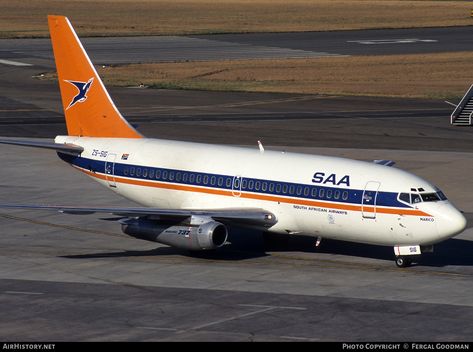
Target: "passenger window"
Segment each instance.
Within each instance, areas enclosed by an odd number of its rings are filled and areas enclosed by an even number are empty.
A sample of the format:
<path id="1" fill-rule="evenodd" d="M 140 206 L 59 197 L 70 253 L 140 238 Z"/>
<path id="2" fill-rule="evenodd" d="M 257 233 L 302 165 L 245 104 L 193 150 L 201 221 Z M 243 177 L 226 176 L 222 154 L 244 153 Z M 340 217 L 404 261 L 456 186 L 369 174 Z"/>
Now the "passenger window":
<path id="1" fill-rule="evenodd" d="M 319 198 L 324 198 L 325 190 L 324 189 L 320 189 L 319 192 Z"/>
<path id="2" fill-rule="evenodd" d="M 343 191 L 342 196 L 342 198 L 343 200 L 347 200 L 349 195 L 348 191 Z"/>
<path id="3" fill-rule="evenodd" d="M 276 184 L 276 193 L 280 194 L 281 192 L 281 188 L 282 188 L 281 184 L 277 183 L 279 184 Z"/>
<path id="4" fill-rule="evenodd" d="M 208 175 L 204 175 L 203 180 L 203 182 L 206 186 L 209 182 L 209 177 Z"/>
<path id="5" fill-rule="evenodd" d="M 242 182 L 242 189 L 246 190 L 247 189 L 248 181 L 245 179 L 243 179 Z"/>
<path id="6" fill-rule="evenodd" d="M 145 179 L 148 175 L 148 170 L 149 169 L 145 168 L 143 170 L 143 176 Z"/>
<path id="7" fill-rule="evenodd" d="M 182 180 L 182 176 L 181 172 L 177 172 L 176 175 L 176 181 L 179 182 Z"/>
<path id="8" fill-rule="evenodd" d="M 217 183 L 219 187 L 222 187 L 224 182 L 223 179 L 223 177 L 219 177 Z"/>
<path id="9" fill-rule="evenodd" d="M 230 188 L 232 183 L 232 179 L 231 178 L 227 178 L 226 181 L 226 187 L 229 188 Z"/>
<path id="10" fill-rule="evenodd" d="M 168 171 L 163 171 L 162 174 L 162 178 L 163 180 L 167 180 L 168 176 Z"/>
<path id="11" fill-rule="evenodd" d="M 248 183 L 248 188 L 249 190 L 253 190 L 254 186 L 254 182 L 253 180 L 249 180 Z"/>
<path id="12" fill-rule="evenodd" d="M 175 177 L 175 173 L 172 171 L 170 172 L 169 173 L 169 180 L 172 181 L 173 181 Z"/>
<path id="13" fill-rule="evenodd" d="M 298 186 L 296 190 L 296 193 L 298 196 L 302 195 L 302 190 L 303 190 L 302 186 Z"/>
<path id="14" fill-rule="evenodd" d="M 184 172 L 182 176 L 182 181 L 185 183 L 187 183 L 189 176 L 190 175 L 186 172 Z"/>
<path id="15" fill-rule="evenodd" d="M 295 186 L 291 185 L 290 187 L 289 185 L 289 193 L 290 195 L 294 195 L 295 191 Z"/>
<path id="16" fill-rule="evenodd" d="M 161 170 L 156 170 L 155 178 L 158 179 L 162 178 L 161 177 Z"/>
<path id="17" fill-rule="evenodd" d="M 255 184 L 255 190 L 258 191 L 259 191 L 261 186 L 261 182 L 260 181 L 256 181 Z"/>
<path id="18" fill-rule="evenodd" d="M 334 192 L 330 189 L 328 189 L 326 193 L 326 197 L 327 199 L 331 199 L 332 197 L 332 193 Z"/>
<path id="19" fill-rule="evenodd" d="M 275 185 L 274 183 L 270 183 L 269 186 L 269 192 L 273 193 L 275 190 Z"/>
<path id="20" fill-rule="evenodd" d="M 288 186 L 287 184 L 283 184 L 282 191 L 283 194 L 287 194 L 288 190 Z"/>
<path id="21" fill-rule="evenodd" d="M 128 168 L 124 168 L 124 175 L 127 176 L 129 172 L 129 169 Z"/>
<path id="22" fill-rule="evenodd" d="M 193 184 L 194 182 L 195 184 L 195 178 L 196 178 L 195 174 L 191 173 L 189 176 L 189 182 Z"/>
<path id="23" fill-rule="evenodd" d="M 304 190 L 304 196 L 307 197 L 308 197 L 310 192 L 310 188 L 309 187 L 305 187 Z"/>
<path id="24" fill-rule="evenodd" d="M 263 182 L 262 185 L 262 191 L 265 192 L 266 192 L 268 188 L 268 184 L 265 182 Z"/>
<path id="25" fill-rule="evenodd" d="M 197 184 L 201 184 L 202 180 L 202 174 L 201 176 L 200 174 L 196 176 L 196 182 Z"/>
<path id="26" fill-rule="evenodd" d="M 317 198 L 317 188 L 313 187 L 315 188 L 312 188 L 312 190 L 311 194 L 313 198 Z"/>
<path id="27" fill-rule="evenodd" d="M 141 168 L 137 168 L 136 172 L 136 176 L 139 177 L 141 176 L 142 170 Z"/>
<path id="28" fill-rule="evenodd" d="M 135 168 L 133 167 L 131 167 L 130 170 L 130 176 L 134 176 L 135 172 Z"/>
<path id="29" fill-rule="evenodd" d="M 150 169 L 149 172 L 149 177 L 150 179 L 154 178 L 155 170 L 154 169 Z"/>
<path id="30" fill-rule="evenodd" d="M 340 198 L 340 194 L 341 194 L 340 190 L 335 190 L 334 195 L 334 199 L 338 200 Z"/>
<path id="31" fill-rule="evenodd" d="M 216 184 L 216 178 L 215 176 L 211 176 L 210 180 L 210 184 L 213 186 L 217 185 Z"/>

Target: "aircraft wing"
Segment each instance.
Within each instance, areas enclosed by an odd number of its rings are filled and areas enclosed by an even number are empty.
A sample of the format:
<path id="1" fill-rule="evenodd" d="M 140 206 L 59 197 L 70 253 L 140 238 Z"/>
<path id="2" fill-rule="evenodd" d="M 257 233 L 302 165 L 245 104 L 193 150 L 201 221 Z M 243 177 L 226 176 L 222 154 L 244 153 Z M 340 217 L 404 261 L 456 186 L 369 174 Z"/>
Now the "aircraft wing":
<path id="1" fill-rule="evenodd" d="M 85 215 L 97 213 L 104 213 L 126 218 L 141 217 L 157 218 L 158 220 L 162 218 L 168 219 L 172 218 L 177 219 L 185 219 L 193 216 L 202 217 L 208 217 L 223 222 L 238 224 L 238 225 L 271 227 L 278 222 L 275 215 L 263 209 L 255 208 L 207 209 L 169 209 L 138 207 L 121 208 L 109 207 L 77 207 L 69 206 L 47 205 L 5 204 L 0 204 L 0 208 L 34 210 L 55 211 L 66 214 L 81 215 Z"/>

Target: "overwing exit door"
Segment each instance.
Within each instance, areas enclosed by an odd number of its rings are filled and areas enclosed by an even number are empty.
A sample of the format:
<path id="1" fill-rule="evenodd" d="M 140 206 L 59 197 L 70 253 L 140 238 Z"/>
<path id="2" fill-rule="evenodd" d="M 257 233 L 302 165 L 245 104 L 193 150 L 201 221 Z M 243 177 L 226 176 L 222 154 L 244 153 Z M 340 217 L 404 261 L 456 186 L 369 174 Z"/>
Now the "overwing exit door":
<path id="1" fill-rule="evenodd" d="M 235 175 L 232 181 L 232 192 L 233 196 L 238 197 L 240 197 L 241 193 L 241 184 L 242 180 L 241 176 L 237 175 L 236 177 Z"/>

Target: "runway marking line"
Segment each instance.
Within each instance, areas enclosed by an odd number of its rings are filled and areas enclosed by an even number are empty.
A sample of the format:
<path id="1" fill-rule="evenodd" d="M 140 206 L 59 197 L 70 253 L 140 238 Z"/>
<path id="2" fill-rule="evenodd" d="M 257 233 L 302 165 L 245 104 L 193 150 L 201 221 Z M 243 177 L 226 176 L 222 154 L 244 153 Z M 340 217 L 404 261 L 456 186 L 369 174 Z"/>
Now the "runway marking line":
<path id="1" fill-rule="evenodd" d="M 178 330 L 174 328 L 152 327 L 150 327 L 144 326 L 142 327 L 135 327 L 139 329 L 152 330 L 165 331 L 169 331 L 174 332 Z"/>
<path id="2" fill-rule="evenodd" d="M 227 322 L 239 319 L 266 312 L 272 310 L 277 309 L 274 307 L 265 307 L 267 308 L 257 310 L 255 311 L 237 315 L 227 318 L 208 323 L 196 326 L 189 329 L 187 330 L 197 330 L 205 328 Z"/>
<path id="3" fill-rule="evenodd" d="M 347 41 L 347 43 L 356 43 L 366 45 L 392 44 L 406 44 L 423 43 L 427 43 L 438 42 L 438 40 L 433 39 L 429 39 L 407 38 L 400 38 L 398 39 L 385 39 L 361 40 L 357 40 Z"/>
<path id="4" fill-rule="evenodd" d="M 210 105 L 202 105 L 180 106 L 151 106 L 144 109 L 141 107 L 133 107 L 125 108 L 122 110 L 133 111 L 137 110 L 150 111 L 158 111 L 181 110 L 193 110 L 197 109 L 220 108 L 230 108 L 251 106 L 258 105 L 276 104 L 283 103 L 305 101 L 320 99 L 320 96 L 310 95 L 303 95 L 305 96 L 286 98 L 278 99 L 258 100 L 237 102 L 231 103 L 232 102 L 227 103 Z"/>
<path id="5" fill-rule="evenodd" d="M 7 109 L 0 109 L 0 112 L 28 112 L 39 111 L 43 111 L 46 110 L 42 108 L 28 109 L 18 109 L 14 108 L 10 109 L 6 108 Z"/>
<path id="6" fill-rule="evenodd" d="M 280 336 L 281 338 L 286 339 L 300 341 L 320 341 L 320 339 L 304 337 L 290 336 Z"/>
<path id="7" fill-rule="evenodd" d="M 308 309 L 304 307 L 300 307 L 282 306 L 273 306 L 265 305 L 247 304 L 239 304 L 239 306 L 246 307 L 265 308 L 283 309 L 292 310 L 306 310 Z"/>
<path id="8" fill-rule="evenodd" d="M 212 322 L 196 326 L 186 330 L 186 331 L 193 330 L 198 330 L 223 323 L 239 319 L 244 318 L 262 313 L 279 309 L 294 310 L 307 310 L 307 308 L 301 307 L 297 307 L 275 306 L 266 305 L 246 304 L 240 304 L 237 306 L 244 307 L 260 308 L 258 310 L 229 317 L 229 318 L 222 319 Z"/>
<path id="9" fill-rule="evenodd" d="M 13 294 L 30 295 L 42 295 L 45 293 L 39 292 L 35 292 L 19 291 L 5 291 L 2 293 L 7 294 Z"/>
<path id="10" fill-rule="evenodd" d="M 0 59 L 0 64 L 8 65 L 13 66 L 23 67 L 30 66 L 34 66 L 31 64 L 21 62 L 8 60 L 2 59 Z"/>

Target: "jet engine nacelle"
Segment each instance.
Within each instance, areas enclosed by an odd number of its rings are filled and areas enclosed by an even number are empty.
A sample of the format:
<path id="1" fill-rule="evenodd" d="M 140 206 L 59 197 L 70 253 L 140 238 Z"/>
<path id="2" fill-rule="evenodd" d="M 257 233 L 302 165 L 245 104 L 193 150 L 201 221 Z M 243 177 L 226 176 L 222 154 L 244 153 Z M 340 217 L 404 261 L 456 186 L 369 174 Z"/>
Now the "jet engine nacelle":
<path id="1" fill-rule="evenodd" d="M 139 239 L 160 243 L 182 249 L 191 250 L 208 250 L 215 249 L 222 246 L 226 242 L 228 234 L 227 228 L 221 223 L 214 221 L 210 221 L 200 225 L 190 225 L 180 224 L 171 226 L 155 221 L 144 219 L 129 219 L 122 222 L 122 230 L 124 233 Z"/>

